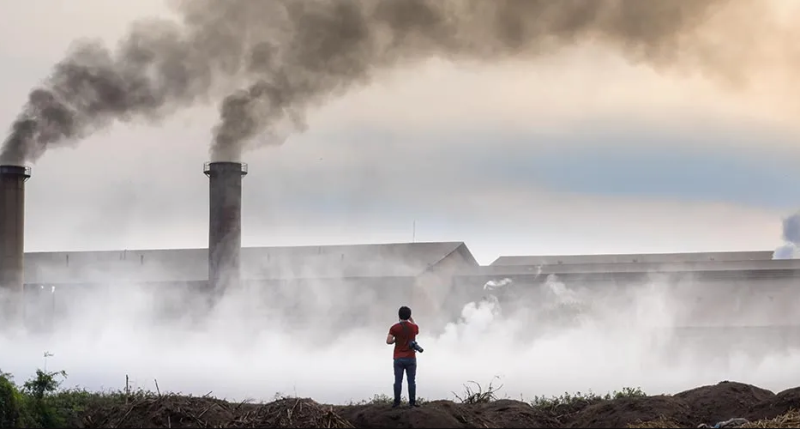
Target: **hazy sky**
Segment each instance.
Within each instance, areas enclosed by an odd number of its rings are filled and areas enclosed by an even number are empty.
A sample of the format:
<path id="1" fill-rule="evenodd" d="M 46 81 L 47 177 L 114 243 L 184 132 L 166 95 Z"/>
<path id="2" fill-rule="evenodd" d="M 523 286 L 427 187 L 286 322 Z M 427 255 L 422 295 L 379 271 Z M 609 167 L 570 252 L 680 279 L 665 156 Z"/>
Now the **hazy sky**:
<path id="1" fill-rule="evenodd" d="M 251 173 L 245 178 L 243 218 L 245 246 L 410 241 L 415 220 L 417 241 L 463 240 L 484 264 L 503 254 L 655 252 L 772 249 L 781 244 L 780 220 L 800 205 L 797 133 L 785 101 L 795 98 L 788 88 L 761 87 L 758 94 L 728 93 L 699 76 L 660 75 L 643 66 L 631 66 L 611 54 L 581 46 L 535 63 L 504 63 L 478 67 L 438 62 L 385 75 L 372 85 L 311 113 L 308 132 L 292 137 L 283 147 L 247 153 Z M 160 126 L 120 125 L 80 143 L 80 147 L 50 151 L 36 164 L 27 188 L 26 251 L 198 247 L 207 245 L 207 179 L 201 174 L 217 110 L 211 106 L 182 114 Z M 168 13 L 161 1 L 111 2 L 100 0 L 31 0 L 5 3 L 0 36 L 0 121 L 11 123 L 31 87 L 44 78 L 76 37 L 100 37 L 112 43 L 136 17 Z"/>

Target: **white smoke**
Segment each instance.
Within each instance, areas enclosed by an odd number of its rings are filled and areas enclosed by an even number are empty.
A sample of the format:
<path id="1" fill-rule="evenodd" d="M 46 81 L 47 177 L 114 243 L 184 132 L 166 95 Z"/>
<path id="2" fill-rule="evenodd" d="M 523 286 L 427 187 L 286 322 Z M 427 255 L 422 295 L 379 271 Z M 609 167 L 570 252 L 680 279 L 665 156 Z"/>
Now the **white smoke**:
<path id="1" fill-rule="evenodd" d="M 122 388 L 127 374 L 134 388 L 154 389 L 156 379 L 161 389 L 201 395 L 212 391 L 215 396 L 238 400 L 249 398 L 268 401 L 277 392 L 312 397 L 322 402 L 340 403 L 367 398 L 379 393 L 392 394 L 391 349 L 383 341 L 395 314 L 387 313 L 385 325 L 353 324 L 331 330 L 329 324 L 350 309 L 333 302 L 322 286 L 314 290 L 321 296 L 312 297 L 314 313 L 298 321 L 288 317 L 275 293 L 247 287 L 229 295 L 201 324 L 167 323 L 157 317 L 157 309 L 164 297 L 140 288 L 118 285 L 112 293 L 82 296 L 69 304 L 74 308 L 69 320 L 58 324 L 51 334 L 34 335 L 8 332 L 0 336 L 0 370 L 11 372 L 19 382 L 33 374 L 44 350 L 52 353 L 47 362 L 49 370 L 65 370 L 70 376 L 66 384 L 94 390 Z M 485 384 L 497 376 L 502 377 L 503 393 L 515 398 L 591 389 L 600 392 L 637 385 L 649 392 L 671 392 L 726 379 L 750 382 L 774 389 L 789 387 L 800 373 L 791 363 L 796 355 L 768 353 L 752 356 L 728 356 L 714 350 L 716 360 L 711 363 L 705 358 L 689 360 L 663 331 L 673 324 L 675 303 L 669 295 L 670 285 L 653 281 L 626 292 L 589 289 L 549 276 L 543 284 L 514 283 L 514 293 L 533 287 L 537 298 L 520 301 L 515 295 L 507 296 L 511 283 L 464 305 L 459 317 L 437 333 L 420 318 L 420 344 L 426 349 L 419 357 L 418 392 L 425 398 L 449 398 L 469 379 Z M 55 296 L 66 296 L 68 287 L 59 287 Z M 177 299 L 175 304 L 190 308 L 189 300 Z"/>
<path id="2" fill-rule="evenodd" d="M 800 258 L 800 211 L 784 219 L 782 225 L 782 236 L 785 244 L 776 249 L 773 254 L 773 259 L 791 259 Z"/>
<path id="3" fill-rule="evenodd" d="M 790 259 L 794 259 L 800 257 L 800 248 L 793 243 L 787 243 L 777 248 L 774 252 L 772 259 L 777 260 Z"/>
<path id="4" fill-rule="evenodd" d="M 485 283 L 483 287 L 484 290 L 490 291 L 501 288 L 513 284 L 512 280 L 508 278 L 504 278 L 500 280 L 490 280 Z"/>

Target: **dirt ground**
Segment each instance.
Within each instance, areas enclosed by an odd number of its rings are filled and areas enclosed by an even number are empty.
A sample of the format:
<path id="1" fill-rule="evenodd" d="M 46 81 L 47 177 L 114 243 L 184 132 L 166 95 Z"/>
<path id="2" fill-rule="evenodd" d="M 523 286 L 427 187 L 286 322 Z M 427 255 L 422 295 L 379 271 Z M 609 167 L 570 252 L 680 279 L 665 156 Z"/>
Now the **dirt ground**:
<path id="1" fill-rule="evenodd" d="M 392 409 L 389 405 L 377 404 L 342 406 L 323 405 L 305 398 L 289 398 L 265 404 L 231 403 L 211 398 L 167 395 L 133 399 L 126 404 L 85 409 L 82 416 L 83 427 L 92 428 L 108 427 L 117 428 L 151 427 L 162 428 L 195 428 L 206 427 L 229 428 L 283 427 L 312 428 L 544 428 L 681 427 L 696 427 L 700 424 L 714 425 L 718 422 L 739 417 L 750 420 L 773 419 L 800 407 L 800 388 L 791 389 L 777 394 L 754 386 L 732 382 L 723 382 L 716 385 L 701 387 L 669 396 L 630 397 L 606 401 L 578 402 L 551 409 L 536 408 L 524 402 L 503 399 L 481 404 L 459 404 L 448 401 L 429 402 L 418 408 Z M 800 425 L 767 425 L 763 422 L 754 427 L 796 427 Z"/>

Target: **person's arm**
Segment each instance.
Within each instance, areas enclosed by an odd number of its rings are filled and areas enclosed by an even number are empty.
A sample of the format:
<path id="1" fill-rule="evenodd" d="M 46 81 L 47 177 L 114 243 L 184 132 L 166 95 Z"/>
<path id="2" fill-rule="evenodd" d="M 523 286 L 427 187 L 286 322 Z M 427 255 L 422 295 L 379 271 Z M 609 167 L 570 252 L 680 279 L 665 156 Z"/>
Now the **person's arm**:
<path id="1" fill-rule="evenodd" d="M 390 329 L 386 339 L 386 344 L 391 345 L 395 343 L 396 339 L 395 330 L 395 326 L 393 325 Z"/>
<path id="2" fill-rule="evenodd" d="M 419 335 L 419 327 L 415 322 L 413 318 L 414 317 L 409 317 L 409 319 L 408 320 L 413 324 L 414 328 L 414 333 L 415 335 Z"/>

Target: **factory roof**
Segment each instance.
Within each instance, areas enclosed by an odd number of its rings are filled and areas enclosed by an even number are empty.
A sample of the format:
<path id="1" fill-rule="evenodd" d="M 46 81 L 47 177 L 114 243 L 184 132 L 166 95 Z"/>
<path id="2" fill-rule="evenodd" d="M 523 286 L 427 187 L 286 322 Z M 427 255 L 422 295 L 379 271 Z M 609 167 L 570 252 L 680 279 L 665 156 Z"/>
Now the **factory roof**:
<path id="1" fill-rule="evenodd" d="M 241 256 L 242 277 L 246 279 L 270 280 L 297 279 L 388 277 L 416 277 L 457 251 L 472 265 L 479 265 L 463 242 L 425 242 L 417 243 L 277 247 L 242 247 Z M 25 254 L 25 282 L 29 284 L 102 282 L 111 280 L 136 282 L 147 281 L 206 281 L 208 277 L 208 249 L 170 249 L 166 250 L 135 250 L 72 252 L 33 252 Z"/>
<path id="2" fill-rule="evenodd" d="M 571 255 L 506 256 L 501 256 L 490 265 L 495 266 L 527 266 L 550 265 L 622 264 L 639 263 L 654 264 L 675 263 L 679 264 L 707 262 L 727 262 L 760 261 L 772 260 L 773 251 L 736 251 L 731 252 L 685 253 L 624 254 Z"/>
<path id="3" fill-rule="evenodd" d="M 800 259 L 770 260 L 708 260 L 673 262 L 628 262 L 606 263 L 583 263 L 540 265 L 493 265 L 477 267 L 464 273 L 465 275 L 486 276 L 494 277 L 499 276 L 545 276 L 550 274 L 563 275 L 572 275 L 642 273 L 720 273 L 718 274 L 739 272 L 762 273 L 767 274 L 771 272 L 786 271 L 800 273 Z"/>

